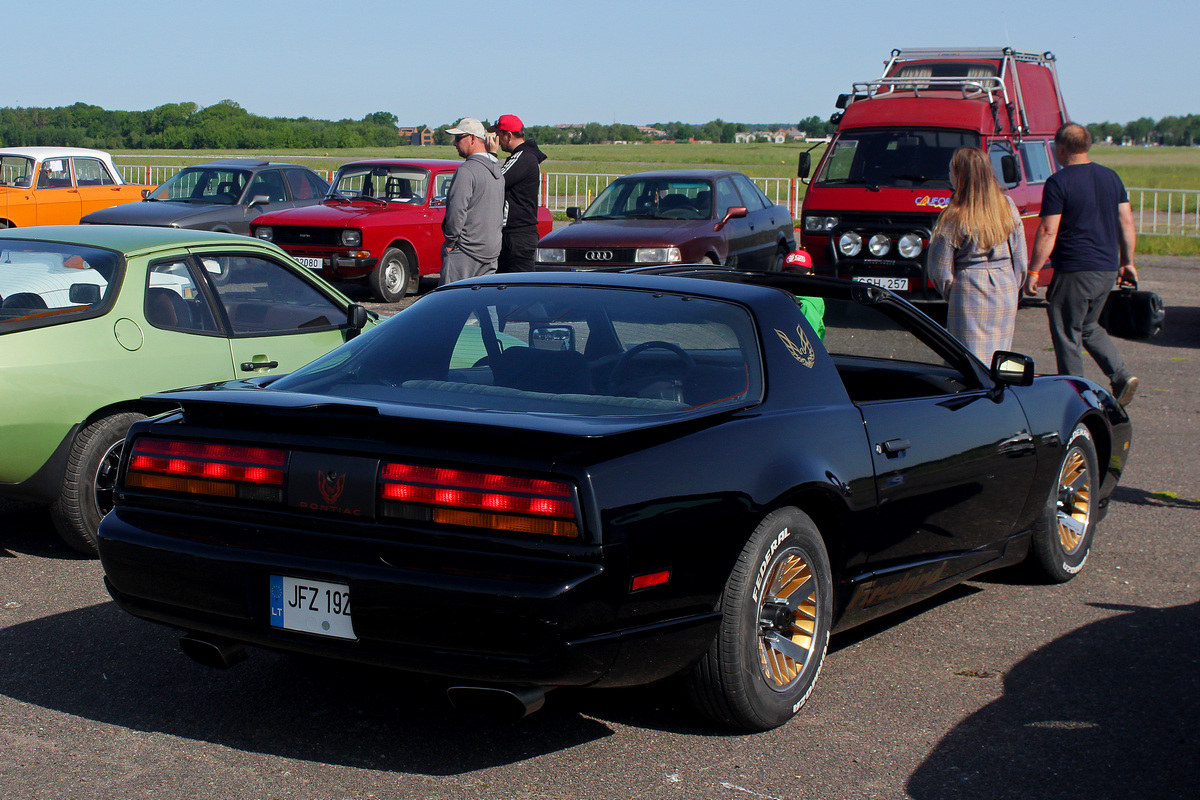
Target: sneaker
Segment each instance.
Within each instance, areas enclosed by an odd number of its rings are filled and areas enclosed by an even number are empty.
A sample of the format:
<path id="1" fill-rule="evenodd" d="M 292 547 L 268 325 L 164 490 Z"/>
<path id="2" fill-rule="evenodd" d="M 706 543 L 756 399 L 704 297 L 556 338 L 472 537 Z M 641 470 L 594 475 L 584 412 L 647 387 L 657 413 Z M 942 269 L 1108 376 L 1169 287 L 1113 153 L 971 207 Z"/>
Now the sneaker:
<path id="1" fill-rule="evenodd" d="M 1135 376 L 1130 376 L 1113 384 L 1113 393 L 1119 405 L 1122 407 L 1129 405 L 1133 400 L 1137 389 L 1139 385 L 1139 379 Z"/>

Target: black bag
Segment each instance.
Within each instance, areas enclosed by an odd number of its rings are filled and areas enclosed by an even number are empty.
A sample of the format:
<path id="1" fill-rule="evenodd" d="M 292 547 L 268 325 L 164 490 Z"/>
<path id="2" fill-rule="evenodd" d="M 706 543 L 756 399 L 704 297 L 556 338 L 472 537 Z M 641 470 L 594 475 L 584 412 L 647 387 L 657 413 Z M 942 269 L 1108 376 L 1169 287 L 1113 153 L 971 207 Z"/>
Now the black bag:
<path id="1" fill-rule="evenodd" d="M 1129 339 L 1151 339 L 1161 332 L 1165 316 L 1165 311 L 1161 297 L 1154 292 L 1137 290 L 1137 284 L 1120 284 L 1109 293 L 1098 322 L 1111 335 Z"/>

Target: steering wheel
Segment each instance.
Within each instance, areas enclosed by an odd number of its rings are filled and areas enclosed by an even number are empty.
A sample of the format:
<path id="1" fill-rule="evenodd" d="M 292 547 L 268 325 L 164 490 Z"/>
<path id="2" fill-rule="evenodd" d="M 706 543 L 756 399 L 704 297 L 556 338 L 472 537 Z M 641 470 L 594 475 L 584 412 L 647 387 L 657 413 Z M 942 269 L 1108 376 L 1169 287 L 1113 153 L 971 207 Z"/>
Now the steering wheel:
<path id="1" fill-rule="evenodd" d="M 684 207 L 661 210 L 658 216 L 665 219 L 686 220 L 702 219 L 703 217 L 700 212 L 695 209 Z"/>
<path id="2" fill-rule="evenodd" d="M 609 383 L 614 393 L 619 394 L 618 390 L 622 388 L 634 396 L 683 401 L 682 392 L 683 382 L 695 367 L 695 361 L 687 352 L 677 345 L 665 341 L 653 340 L 637 345 L 622 354 L 614 365 L 609 378 Z M 628 386 L 623 386 L 626 382 L 625 373 L 629 371 L 634 360 L 641 354 L 651 349 L 666 350 L 678 359 L 677 376 L 666 376 L 658 373 L 631 379 Z M 641 394 L 649 390 L 649 394 Z"/>

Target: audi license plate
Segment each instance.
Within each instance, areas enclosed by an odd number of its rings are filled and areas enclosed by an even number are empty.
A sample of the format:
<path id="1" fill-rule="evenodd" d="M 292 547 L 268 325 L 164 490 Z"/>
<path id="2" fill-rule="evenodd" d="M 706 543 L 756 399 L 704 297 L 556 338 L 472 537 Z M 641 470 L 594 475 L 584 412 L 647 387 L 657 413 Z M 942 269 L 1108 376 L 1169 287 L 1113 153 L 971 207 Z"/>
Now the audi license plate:
<path id="1" fill-rule="evenodd" d="M 345 639 L 356 639 L 352 624 L 350 598 L 348 585 L 273 575 L 270 577 L 271 625 L 280 628 Z"/>
<path id="2" fill-rule="evenodd" d="M 853 281 L 871 284 L 894 291 L 908 291 L 909 287 L 909 282 L 908 278 L 888 277 L 864 276 L 853 276 Z"/>
<path id="3" fill-rule="evenodd" d="M 312 270 L 320 271 L 323 266 L 323 259 L 319 258 L 305 257 L 296 257 L 296 260 L 303 266 Z"/>

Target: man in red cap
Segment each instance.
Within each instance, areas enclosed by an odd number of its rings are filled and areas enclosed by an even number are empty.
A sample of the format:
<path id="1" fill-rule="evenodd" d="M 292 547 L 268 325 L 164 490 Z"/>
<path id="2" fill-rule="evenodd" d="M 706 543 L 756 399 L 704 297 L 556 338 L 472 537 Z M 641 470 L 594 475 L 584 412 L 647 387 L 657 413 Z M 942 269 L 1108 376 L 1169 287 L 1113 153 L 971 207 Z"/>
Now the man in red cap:
<path id="1" fill-rule="evenodd" d="M 504 114 L 488 129 L 488 149 L 494 153 L 497 148 L 511 154 L 501 168 L 505 181 L 504 222 L 502 232 L 502 244 L 497 271 L 501 273 L 534 270 L 534 255 L 538 240 L 537 221 L 538 195 L 540 184 L 540 162 L 545 160 L 546 156 L 533 141 L 525 139 L 522 121 L 516 115 Z"/>
<path id="2" fill-rule="evenodd" d="M 825 306 L 823 298 L 799 295 L 794 296 L 802 312 L 819 337 L 823 340 L 826 332 L 824 321 Z M 803 248 L 799 248 L 786 255 L 782 272 L 809 275 L 815 274 L 812 259 L 809 253 Z"/>

